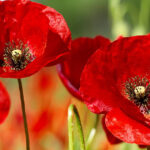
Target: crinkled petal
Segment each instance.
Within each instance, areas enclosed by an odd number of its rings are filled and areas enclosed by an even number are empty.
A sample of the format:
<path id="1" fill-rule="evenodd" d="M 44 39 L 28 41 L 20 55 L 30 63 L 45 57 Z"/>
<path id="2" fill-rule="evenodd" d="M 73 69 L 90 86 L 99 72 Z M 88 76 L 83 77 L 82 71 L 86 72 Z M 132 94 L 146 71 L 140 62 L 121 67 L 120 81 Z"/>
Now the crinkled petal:
<path id="1" fill-rule="evenodd" d="M 115 76 L 118 87 L 118 89 L 122 90 L 122 85 L 130 78 L 134 78 L 135 76 L 139 76 L 148 77 L 146 78 L 150 79 L 150 60 L 149 62 L 150 56 L 150 48 L 149 50 L 150 44 L 150 35 L 146 35 L 144 36 L 136 36 L 124 38 L 117 40 L 109 45 L 109 58 L 111 62 L 113 71 L 114 71 L 114 76 Z"/>
<path id="2" fill-rule="evenodd" d="M 106 134 L 108 141 L 112 144 L 118 144 L 122 142 L 121 140 L 112 135 L 112 134 L 107 128 L 105 122 L 105 116 L 103 116 L 102 121 L 103 128 Z"/>
<path id="3" fill-rule="evenodd" d="M 107 114 L 105 119 L 105 123 L 107 128 L 114 136 L 123 141 L 129 143 L 135 143 L 141 145 L 150 145 L 150 128 L 131 118 L 124 113 L 119 109 L 114 109 L 108 113 Z"/>
<path id="4" fill-rule="evenodd" d="M 18 32 L 19 32 L 22 20 L 24 17 L 25 13 L 26 13 L 29 0 L 6 0 L 4 1 L 0 1 L 0 34 L 0 58 L 2 59 L 3 54 L 5 46 L 6 43 L 10 42 L 11 39 L 12 41 L 11 37 L 15 37 Z M 15 40 L 14 38 L 13 40 Z"/>
<path id="5" fill-rule="evenodd" d="M 83 71 L 81 76 L 80 85 L 80 91 L 84 101 L 87 105 L 90 110 L 95 113 L 100 113 L 109 111 L 114 107 L 120 106 L 118 105 L 119 101 L 117 100 L 122 98 L 115 86 L 115 81 L 113 77 L 111 75 L 113 74 L 109 72 L 109 70 L 110 66 L 105 53 L 101 50 L 97 50 L 90 58 Z"/>
<path id="6" fill-rule="evenodd" d="M 38 56 L 45 53 L 51 57 L 55 57 L 60 53 L 62 53 L 67 52 L 70 45 L 71 35 L 70 31 L 62 15 L 52 8 L 36 3 L 31 2 L 28 5 L 26 13 L 21 23 L 21 27 L 20 34 L 21 37 L 25 43 L 28 43 L 30 48 L 31 48 L 32 52 L 35 56 Z M 55 47 L 54 49 L 54 45 L 60 45 L 60 41 L 65 46 Z"/>
<path id="7" fill-rule="evenodd" d="M 98 36 L 94 38 L 89 38 L 85 37 L 79 38 L 72 41 L 72 45 L 70 54 L 68 58 L 63 63 L 59 64 L 58 69 L 59 74 L 64 84 L 71 93 L 76 97 L 80 99 L 81 99 L 81 97 L 79 91 L 80 83 L 80 79 L 81 73 L 89 57 L 99 48 L 105 49 L 110 43 L 109 39 L 106 38 L 101 36 Z"/>

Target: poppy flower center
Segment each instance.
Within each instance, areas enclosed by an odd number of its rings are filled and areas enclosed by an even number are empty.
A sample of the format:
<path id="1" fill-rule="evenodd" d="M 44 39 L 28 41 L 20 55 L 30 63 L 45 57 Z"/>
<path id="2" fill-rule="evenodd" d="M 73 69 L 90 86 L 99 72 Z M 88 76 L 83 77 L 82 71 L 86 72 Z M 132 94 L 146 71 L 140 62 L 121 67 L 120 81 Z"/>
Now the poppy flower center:
<path id="1" fill-rule="evenodd" d="M 16 63 L 20 60 L 22 55 L 22 51 L 18 49 L 14 50 L 10 53 L 12 53 L 12 60 Z"/>
<path id="2" fill-rule="evenodd" d="M 144 98 L 146 90 L 147 89 L 143 86 L 137 86 L 134 90 L 134 91 L 136 98 Z"/>
<path id="3" fill-rule="evenodd" d="M 130 100 L 139 107 L 140 111 L 145 114 L 149 114 L 150 112 L 150 84 L 148 79 L 144 77 L 142 77 L 136 76 L 136 77 L 128 79 L 128 81 L 126 81 L 125 86 L 125 92 L 129 100 Z"/>
<path id="4" fill-rule="evenodd" d="M 29 50 L 29 46 L 26 44 L 24 45 L 22 41 L 17 41 L 17 42 L 16 44 L 13 40 L 12 42 L 10 42 L 6 44 L 6 48 L 4 50 L 4 56 L 3 54 L 4 60 L 2 64 L 4 70 L 5 72 L 6 68 L 8 68 L 12 70 L 18 71 L 23 69 L 26 68 L 27 65 L 35 59 L 35 58 Z"/>

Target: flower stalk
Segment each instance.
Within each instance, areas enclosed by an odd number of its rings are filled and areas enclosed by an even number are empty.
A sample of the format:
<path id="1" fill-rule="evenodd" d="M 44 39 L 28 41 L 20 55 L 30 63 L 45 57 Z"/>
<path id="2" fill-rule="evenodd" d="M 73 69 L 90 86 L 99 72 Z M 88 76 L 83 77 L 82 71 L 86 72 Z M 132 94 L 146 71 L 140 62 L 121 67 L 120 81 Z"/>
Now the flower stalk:
<path id="1" fill-rule="evenodd" d="M 21 104 L 23 117 L 24 122 L 24 126 L 26 139 L 26 150 L 30 150 L 30 144 L 29 135 L 27 122 L 26 115 L 25 106 L 24 97 L 22 83 L 21 79 L 18 79 L 18 83 L 19 87 L 20 95 Z"/>
<path id="2" fill-rule="evenodd" d="M 150 146 L 149 147 L 148 145 L 147 150 L 150 150 Z"/>
<path id="3" fill-rule="evenodd" d="M 74 146 L 73 131 L 73 116 L 75 116 L 77 125 L 78 132 L 80 141 L 80 150 L 86 150 L 85 147 L 85 143 L 83 131 L 79 115 L 77 108 L 72 104 L 69 106 L 68 113 L 68 124 L 69 140 L 69 150 L 74 150 Z"/>

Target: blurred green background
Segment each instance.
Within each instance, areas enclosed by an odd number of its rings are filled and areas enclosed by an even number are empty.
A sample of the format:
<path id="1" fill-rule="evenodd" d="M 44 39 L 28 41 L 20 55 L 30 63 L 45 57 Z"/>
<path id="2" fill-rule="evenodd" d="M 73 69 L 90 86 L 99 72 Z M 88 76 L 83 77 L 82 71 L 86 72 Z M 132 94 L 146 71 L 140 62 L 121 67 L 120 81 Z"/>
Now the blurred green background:
<path id="1" fill-rule="evenodd" d="M 149 26 L 150 24 L 150 1 L 148 0 L 33 0 L 35 1 L 54 8 L 62 14 L 66 20 L 70 29 L 72 33 L 72 37 L 75 38 L 82 36 L 86 36 L 93 37 L 100 34 L 101 35 L 111 38 L 113 40 L 117 37 L 121 35 L 127 36 L 134 35 L 147 34 L 150 30 Z"/>

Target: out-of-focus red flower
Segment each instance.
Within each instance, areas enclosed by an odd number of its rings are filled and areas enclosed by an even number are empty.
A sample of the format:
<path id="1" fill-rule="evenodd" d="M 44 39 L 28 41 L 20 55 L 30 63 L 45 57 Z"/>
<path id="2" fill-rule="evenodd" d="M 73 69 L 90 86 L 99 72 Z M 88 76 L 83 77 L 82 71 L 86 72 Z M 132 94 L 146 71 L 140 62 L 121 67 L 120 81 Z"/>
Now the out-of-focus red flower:
<path id="1" fill-rule="evenodd" d="M 40 70 L 43 67 L 47 65 L 52 65 L 60 62 L 67 53 L 70 48 L 70 44 L 71 36 L 70 31 L 62 15 L 52 8 L 43 5 L 38 3 L 32 2 L 29 0 L 10 0 L 8 1 L 0 1 L 0 61 L 0 77 L 17 78 L 21 78 L 29 76 Z"/>
<path id="2" fill-rule="evenodd" d="M 29 84 L 30 82 L 30 87 L 28 87 L 32 90 L 30 91 L 33 92 L 36 90 L 38 95 L 41 95 L 42 96 L 47 93 L 48 94 L 50 95 L 55 88 L 56 80 L 55 82 L 56 78 L 55 80 L 53 73 L 49 68 L 46 67 L 44 68 L 38 73 L 31 78 L 30 79 Z"/>
<path id="3" fill-rule="evenodd" d="M 85 102 L 90 110 L 95 113 L 105 113 L 105 124 L 108 130 L 116 137 L 121 140 L 125 142 L 132 143 L 136 143 L 140 145 L 150 145 L 150 35 L 143 36 L 137 36 L 118 39 L 109 45 L 107 51 L 97 50 L 92 56 L 89 60 L 83 71 L 81 78 L 81 84 L 80 91 L 83 97 L 84 102 Z"/>
<path id="4" fill-rule="evenodd" d="M 10 107 L 10 99 L 7 91 L 1 82 L 0 83 L 0 123 L 2 123 L 6 118 L 8 114 Z"/>
<path id="5" fill-rule="evenodd" d="M 110 43 L 110 42 L 107 38 L 100 36 L 98 36 L 94 38 L 89 38 L 85 37 L 79 38 L 72 41 L 72 45 L 70 54 L 68 57 L 66 61 L 58 65 L 59 76 L 66 87 L 70 92 L 72 94 L 76 97 L 81 100 L 81 97 L 79 93 L 80 81 L 80 77 L 83 69 L 89 57 L 99 48 L 105 49 Z"/>
<path id="6" fill-rule="evenodd" d="M 37 149 L 43 149 L 42 146 L 41 144 L 40 146 L 40 140 L 46 136 L 47 134 L 51 134 L 57 138 L 64 148 L 65 147 L 67 146 L 67 124 L 66 125 L 67 114 L 68 102 L 63 105 L 64 106 L 59 107 L 55 106 L 55 105 L 51 107 L 51 106 L 39 109 L 36 113 L 29 113 L 27 114 L 29 121 L 29 127 L 30 135 L 32 143 L 33 149 L 39 148 Z M 23 127 L 23 120 L 21 110 L 20 110 L 16 112 L 15 112 L 13 117 L 14 117 L 12 124 L 15 129 L 13 129 L 18 137 L 21 132 Z M 21 125 L 16 129 L 20 131 L 19 132 L 14 130 L 17 128 L 14 127 L 19 124 Z M 16 141 L 14 140 L 16 139 L 11 139 L 12 137 L 10 138 L 12 141 L 12 143 Z M 63 129 L 60 128 L 63 126 Z"/>

